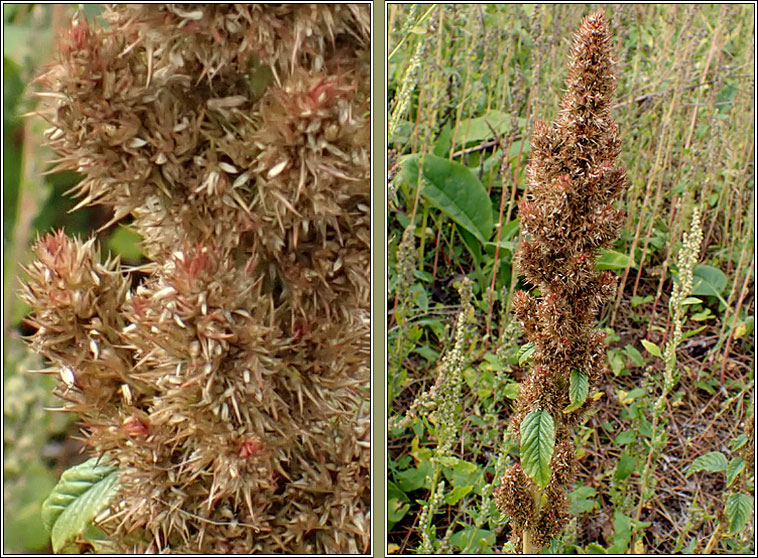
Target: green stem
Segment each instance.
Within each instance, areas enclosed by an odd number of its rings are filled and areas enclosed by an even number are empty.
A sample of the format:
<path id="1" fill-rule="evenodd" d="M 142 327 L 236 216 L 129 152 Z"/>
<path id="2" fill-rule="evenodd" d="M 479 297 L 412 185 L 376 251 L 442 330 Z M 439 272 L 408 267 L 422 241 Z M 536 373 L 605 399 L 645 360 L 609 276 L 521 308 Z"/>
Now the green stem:
<path id="1" fill-rule="evenodd" d="M 630 553 L 634 554 L 637 536 L 637 530 L 639 523 L 643 506 L 647 500 L 645 494 L 652 465 L 653 456 L 657 449 L 657 444 L 656 440 L 659 415 L 654 414 L 651 426 L 651 433 L 650 446 L 645 465 L 640 480 L 640 494 L 638 504 L 635 512 L 634 523 L 632 529 L 632 535 L 630 541 Z"/>

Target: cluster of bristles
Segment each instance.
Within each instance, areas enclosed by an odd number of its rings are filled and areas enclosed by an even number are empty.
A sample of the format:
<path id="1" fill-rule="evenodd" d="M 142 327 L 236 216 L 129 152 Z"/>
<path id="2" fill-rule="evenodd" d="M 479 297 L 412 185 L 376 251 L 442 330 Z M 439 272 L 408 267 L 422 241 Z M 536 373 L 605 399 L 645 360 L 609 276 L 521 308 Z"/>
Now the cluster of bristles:
<path id="1" fill-rule="evenodd" d="M 40 112 L 52 124 L 46 135 L 59 157 L 57 168 L 77 170 L 84 177 L 75 190 L 85 204 L 112 206 L 114 223 L 129 215 L 150 261 L 139 285 L 115 259 L 102 262 L 93 240 L 85 243 L 57 233 L 39 239 L 22 296 L 32 309 L 29 321 L 38 328 L 32 346 L 49 358 L 62 380 L 59 392 L 67 409 L 79 414 L 89 447 L 119 466 L 121 490 L 102 526 L 122 551 L 228 553 L 353 553 L 366 551 L 369 543 L 369 488 L 370 84 L 370 14 L 368 5 L 118 5 L 106 10 L 107 30 L 77 18 L 61 42 L 59 61 L 40 78 L 45 105 Z"/>
<path id="2" fill-rule="evenodd" d="M 537 121 L 533 132 L 531 158 L 527 171 L 529 186 L 527 197 L 519 206 L 523 238 L 517 256 L 519 270 L 529 285 L 539 289 L 539 297 L 521 290 L 515 294 L 514 311 L 528 340 L 535 345 L 532 372 L 522 385 L 511 427 L 512 435 L 519 440 L 521 422 L 529 412 L 542 408 L 552 415 L 555 426 L 555 448 L 551 462 L 552 478 L 545 490 L 547 504 L 540 507 L 535 501 L 535 486 L 518 463 L 513 465 L 502 478 L 498 493 L 500 507 L 510 519 L 513 537 L 517 542 L 527 530 L 533 544 L 539 547 L 560 532 L 568 519 L 566 491 L 572 480 L 575 458 L 571 429 L 592 405 L 592 397 L 571 412 L 563 412 L 569 405 L 569 384 L 571 371 L 580 371 L 588 376 L 590 393 L 597 388 L 607 369 L 603 333 L 592 328 L 598 309 L 615 291 L 615 278 L 610 272 L 597 272 L 594 265 L 600 249 L 610 244 L 623 222 L 623 213 L 613 207 L 625 183 L 625 171 L 614 164 L 620 148 L 617 125 L 608 115 L 615 85 L 612 67 L 610 35 L 604 13 L 598 11 L 584 19 L 573 43 L 565 94 L 559 115 L 551 126 Z"/>

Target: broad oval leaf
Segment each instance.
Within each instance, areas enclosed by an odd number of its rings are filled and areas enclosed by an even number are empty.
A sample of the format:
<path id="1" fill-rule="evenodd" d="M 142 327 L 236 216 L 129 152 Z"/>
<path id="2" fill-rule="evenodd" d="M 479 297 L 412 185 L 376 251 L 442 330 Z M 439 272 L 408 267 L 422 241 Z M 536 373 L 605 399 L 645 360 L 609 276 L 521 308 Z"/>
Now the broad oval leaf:
<path id="1" fill-rule="evenodd" d="M 727 488 L 731 487 L 735 480 L 738 476 L 744 469 L 746 465 L 746 461 L 741 457 L 735 457 L 730 460 L 726 470 L 727 480 Z"/>
<path id="2" fill-rule="evenodd" d="M 537 409 L 528 413 L 521 423 L 521 438 L 520 442 L 522 467 L 528 476 L 541 488 L 545 488 L 550 481 L 551 475 L 550 463 L 554 451 L 555 439 L 555 431 L 554 420 L 550 413 L 543 409 Z"/>
<path id="3" fill-rule="evenodd" d="M 642 340 L 641 343 L 645 348 L 651 356 L 662 358 L 662 354 L 660 348 L 656 344 L 646 340 Z"/>
<path id="4" fill-rule="evenodd" d="M 729 525 L 729 532 L 733 535 L 740 533 L 745 526 L 749 518 L 753 508 L 753 498 L 743 493 L 733 493 L 727 499 L 725 509 Z"/>
<path id="5" fill-rule="evenodd" d="M 688 477 L 693 473 L 704 470 L 712 472 L 718 472 L 725 471 L 728 465 L 727 460 L 723 453 L 717 451 L 713 451 L 698 457 L 693 462 L 688 469 L 686 476 Z"/>
<path id="6" fill-rule="evenodd" d="M 694 295 L 709 296 L 719 296 L 727 286 L 727 277 L 721 270 L 715 267 L 701 264 L 694 267 L 693 272 L 693 286 L 690 294 Z"/>
<path id="7" fill-rule="evenodd" d="M 485 188 L 474 174 L 466 167 L 456 162 L 427 153 L 424 157 L 423 176 L 425 181 L 422 193 L 427 202 L 439 209 L 451 219 L 473 235 L 483 244 L 491 237 L 493 227 L 492 204 Z M 420 155 L 414 155 L 404 159 L 402 172 L 405 180 L 414 186 L 418 186 Z"/>
<path id="8" fill-rule="evenodd" d="M 99 458 L 93 458 L 64 472 L 55 488 L 42 505 L 42 517 L 46 528 L 50 531 L 53 550 L 57 552 L 85 531 L 97 514 L 105 508 L 118 489 L 118 469 L 114 466 L 98 464 Z"/>
<path id="9" fill-rule="evenodd" d="M 572 370 L 570 376 L 569 395 L 571 404 L 562 412 L 567 413 L 571 412 L 582 406 L 588 397 L 589 386 L 589 382 L 587 374 L 581 371 L 576 370 Z"/>

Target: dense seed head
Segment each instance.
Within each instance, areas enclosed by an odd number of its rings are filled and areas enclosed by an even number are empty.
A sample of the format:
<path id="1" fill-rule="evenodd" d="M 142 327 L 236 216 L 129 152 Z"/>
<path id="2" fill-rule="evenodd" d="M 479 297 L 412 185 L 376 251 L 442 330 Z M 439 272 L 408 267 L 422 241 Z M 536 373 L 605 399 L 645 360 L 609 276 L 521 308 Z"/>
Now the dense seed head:
<path id="1" fill-rule="evenodd" d="M 117 261 L 101 262 L 93 242 L 82 243 L 58 233 L 39 240 L 23 296 L 33 309 L 29 322 L 38 328 L 31 345 L 59 366 L 65 406 L 80 415 L 93 452 L 107 455 L 120 466 L 122 491 L 110 519 L 102 526 L 125 551 L 312 553 L 364 552 L 369 542 L 369 441 L 370 145 L 370 11 L 367 5 L 121 5 L 106 8 L 107 29 L 77 18 L 61 41 L 58 61 L 38 79 L 45 103 L 41 110 L 53 126 L 48 136 L 60 168 L 76 170 L 84 179 L 73 189 L 83 205 L 100 204 L 113 208 L 115 222 L 129 215 L 151 265 L 136 285 Z"/>
<path id="2" fill-rule="evenodd" d="M 588 376 L 590 392 L 597 389 L 607 369 L 602 335 L 593 329 L 597 311 L 614 293 L 616 280 L 612 274 L 595 270 L 595 261 L 601 249 L 609 246 L 623 224 L 623 212 L 613 207 L 625 184 L 625 170 L 614 163 L 620 149 L 618 127 L 609 115 L 615 85 L 609 30 L 603 11 L 588 15 L 582 22 L 571 47 L 566 89 L 559 114 L 552 124 L 537 122 L 533 129 L 531 158 L 527 168 L 528 194 L 519 207 L 523 239 L 516 256 L 518 268 L 530 286 L 539 288 L 539 297 L 522 291 L 514 296 L 514 312 L 528 340 L 535 345 L 531 375 L 523 383 L 510 431 L 519 436 L 521 422 L 528 412 L 540 407 L 549 411 L 555 421 L 556 445 L 552 464 L 553 480 L 546 490 L 549 505 L 525 528 L 523 518 L 516 519 L 514 530 L 528 529 L 537 548 L 560 531 L 568 519 L 565 492 L 574 471 L 574 453 L 570 429 L 592 405 L 592 397 L 569 413 L 562 412 L 570 403 L 568 393 L 572 371 L 579 371 Z M 509 515 L 517 513 L 511 504 L 500 502 L 501 508 Z M 505 476 L 503 482 L 513 483 L 513 475 Z"/>

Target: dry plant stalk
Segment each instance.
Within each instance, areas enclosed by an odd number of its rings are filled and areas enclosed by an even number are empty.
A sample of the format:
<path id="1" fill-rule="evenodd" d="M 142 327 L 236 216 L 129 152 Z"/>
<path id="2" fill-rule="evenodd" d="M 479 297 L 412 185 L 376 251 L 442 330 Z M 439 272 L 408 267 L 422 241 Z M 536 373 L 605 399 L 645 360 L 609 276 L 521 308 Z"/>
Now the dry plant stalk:
<path id="1" fill-rule="evenodd" d="M 77 170 L 84 177 L 75 189 L 84 204 L 102 204 L 114 208 L 113 223 L 130 215 L 150 263 L 139 281 L 114 258 L 102 263 L 93 238 L 85 243 L 55 232 L 38 240 L 22 296 L 32 308 L 33 348 L 47 357 L 63 380 L 58 390 L 66 410 L 78 413 L 90 451 L 119 466 L 121 491 L 101 526 L 123 552 L 234 553 L 356 553 L 368 550 L 370 491 L 369 387 L 370 237 L 370 10 L 368 5 L 120 5 L 106 9 L 107 30 L 77 17 L 60 43 L 59 60 L 40 77 L 43 116 L 52 124 L 46 135 L 59 157 L 57 168 Z"/>
<path id="2" fill-rule="evenodd" d="M 623 212 L 612 207 L 626 183 L 625 170 L 614 163 L 621 149 L 617 126 L 608 113 L 615 87 L 609 28 L 602 10 L 585 17 L 573 41 L 565 93 L 559 115 L 551 126 L 537 121 L 532 138 L 532 155 L 527 171 L 530 191 L 520 206 L 521 225 L 524 236 L 516 258 L 520 272 L 531 286 L 539 288 L 539 296 L 521 290 L 515 294 L 514 311 L 529 341 L 535 345 L 530 376 L 523 382 L 511 425 L 512 434 L 521 441 L 521 461 L 505 472 L 497 491 L 498 505 L 510 519 L 514 544 L 522 543 L 525 552 L 536 551 L 561 531 L 569 518 L 566 491 L 573 479 L 576 457 L 571 431 L 594 402 L 588 394 L 597 388 L 608 370 L 605 357 L 604 333 L 593 328 L 598 309 L 615 292 L 616 278 L 609 272 L 598 272 L 594 266 L 600 248 L 609 246 L 623 223 Z M 537 432 L 537 454 L 530 448 Z M 525 462 L 539 455 L 538 464 Z"/>

